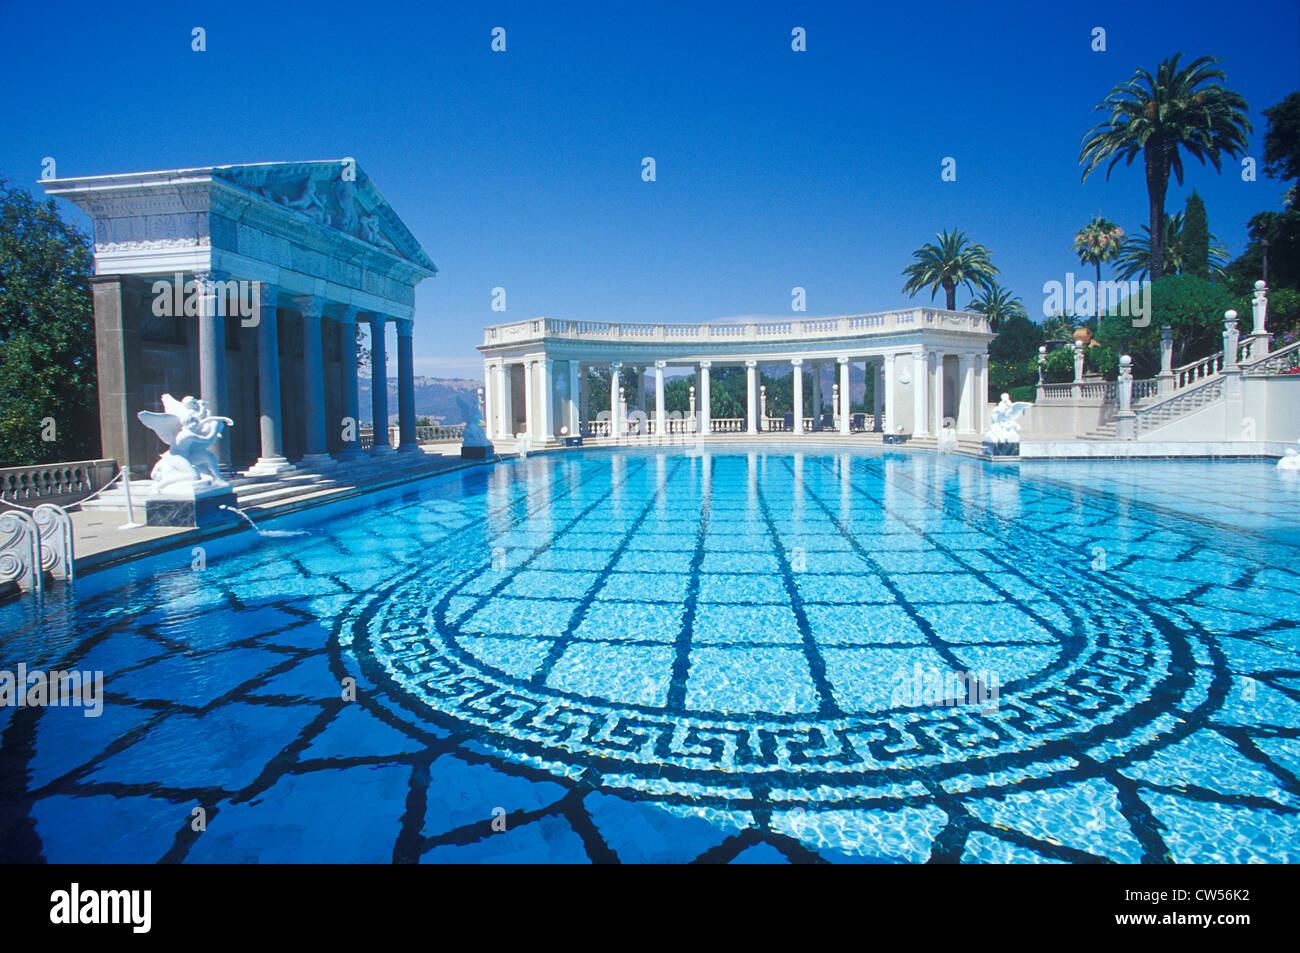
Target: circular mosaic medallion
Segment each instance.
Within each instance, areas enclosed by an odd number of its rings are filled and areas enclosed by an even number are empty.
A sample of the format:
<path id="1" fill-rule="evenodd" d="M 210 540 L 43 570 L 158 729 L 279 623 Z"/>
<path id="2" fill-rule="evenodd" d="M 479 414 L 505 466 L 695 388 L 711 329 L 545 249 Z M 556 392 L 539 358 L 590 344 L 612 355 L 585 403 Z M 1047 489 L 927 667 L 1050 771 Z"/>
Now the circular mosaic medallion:
<path id="1" fill-rule="evenodd" d="M 417 569 L 354 604 L 336 628 L 342 662 L 361 684 L 363 699 L 382 706 L 417 732 L 429 723 L 460 732 L 499 757 L 609 789 L 673 801 L 836 805 L 933 794 L 936 785 L 954 795 L 1098 770 L 1173 738 L 1184 718 L 1207 698 L 1206 651 L 1159 615 L 1048 560 L 1026 566 L 1021 551 L 1022 575 L 1048 584 L 1051 598 L 1011 598 L 1006 579 L 981 572 L 949 573 L 932 586 L 959 587 L 963 580 L 1001 591 L 1002 601 L 925 604 L 907 598 L 919 582 L 879 573 L 876 601 L 815 602 L 820 587 L 798 576 L 784 557 L 755 576 L 771 589 L 762 603 L 704 601 L 709 579 L 698 553 L 689 561 L 685 590 L 632 601 L 634 585 L 654 587 L 672 572 L 647 570 L 639 580 L 570 566 L 564 573 L 485 567 L 448 579 L 445 568 Z M 834 584 L 851 595 L 859 575 L 846 575 Z M 747 580 L 726 580 L 744 594 Z"/>

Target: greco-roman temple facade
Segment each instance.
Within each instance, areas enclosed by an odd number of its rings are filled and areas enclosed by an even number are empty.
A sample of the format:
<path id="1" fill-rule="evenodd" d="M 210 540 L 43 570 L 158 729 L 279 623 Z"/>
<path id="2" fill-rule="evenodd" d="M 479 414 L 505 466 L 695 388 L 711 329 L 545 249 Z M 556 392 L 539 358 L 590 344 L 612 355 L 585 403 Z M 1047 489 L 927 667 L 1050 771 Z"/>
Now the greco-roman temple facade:
<path id="1" fill-rule="evenodd" d="M 987 344 L 994 337 L 983 314 L 922 308 L 873 314 L 744 324 L 611 324 L 542 318 L 488 327 L 480 351 L 484 356 L 486 419 L 490 438 L 507 440 L 525 433 L 538 446 L 573 436 L 619 437 L 776 431 L 804 433 L 827 428 L 846 435 L 855 427 L 851 407 L 851 364 L 875 375 L 874 406 L 867 428 L 890 435 L 935 436 L 948 420 L 958 434 L 981 434 L 987 425 Z M 710 415 L 710 375 L 727 366 L 744 366 L 747 372 L 746 413 L 741 419 L 715 420 Z M 777 419 L 766 416 L 760 382 L 763 368 L 792 373 L 793 413 Z M 671 368 L 694 373 L 696 393 L 686 415 L 668 415 L 665 405 L 665 373 Z M 607 368 L 612 382 L 608 393 L 589 384 L 591 367 Z M 803 407 L 803 378 L 813 374 L 812 407 Z"/>
<path id="2" fill-rule="evenodd" d="M 360 422 L 373 419 L 376 454 L 394 452 L 386 437 L 390 420 L 386 385 L 375 386 L 366 419 L 357 404 L 357 322 L 370 324 L 373 368 L 385 368 L 389 325 L 396 329 L 400 450 L 416 450 L 412 329 L 415 285 L 436 273 L 436 267 L 366 175 L 349 160 L 254 164 L 49 180 L 41 183 L 49 194 L 69 199 L 93 219 L 95 274 L 93 280 L 102 453 L 137 472 L 148 471 L 164 447 L 135 417 L 139 410 L 158 410 L 160 394 L 200 396 L 214 413 L 235 421 L 215 448 L 223 466 L 271 476 L 298 463 L 309 470 L 361 455 Z"/>

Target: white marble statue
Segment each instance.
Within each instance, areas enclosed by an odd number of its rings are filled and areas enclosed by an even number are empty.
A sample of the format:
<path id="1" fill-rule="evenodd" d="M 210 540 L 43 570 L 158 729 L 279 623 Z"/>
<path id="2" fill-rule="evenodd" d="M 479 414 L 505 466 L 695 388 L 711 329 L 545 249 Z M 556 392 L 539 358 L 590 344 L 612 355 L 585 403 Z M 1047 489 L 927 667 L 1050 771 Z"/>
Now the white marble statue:
<path id="1" fill-rule="evenodd" d="M 1020 441 L 1020 428 L 1019 417 L 1033 405 L 1027 402 L 1012 402 L 1008 393 L 1002 393 L 1000 403 L 993 409 L 990 426 L 984 437 L 984 443 L 996 445 L 1018 445 Z"/>
<path id="2" fill-rule="evenodd" d="M 219 475 L 217 458 L 210 448 L 221 436 L 226 426 L 234 426 L 230 418 L 211 414 L 205 402 L 190 396 L 178 401 L 167 393 L 161 397 L 164 413 L 141 411 L 137 415 L 140 422 L 156 433 L 168 447 L 150 472 L 155 493 L 171 496 L 194 497 L 229 491 L 231 486 Z"/>
<path id="3" fill-rule="evenodd" d="M 477 398 L 458 394 L 456 401 L 466 421 L 463 433 L 462 445 L 472 447 L 490 447 L 491 445 L 482 426 L 482 409 Z"/>
<path id="4" fill-rule="evenodd" d="M 1279 459 L 1277 463 L 1277 468 L 1283 471 L 1300 472 L 1300 452 L 1295 448 L 1288 447 L 1285 452 L 1285 456 Z"/>
<path id="5" fill-rule="evenodd" d="M 937 449 L 940 454 L 947 454 L 956 451 L 959 445 L 955 431 L 949 423 L 945 422 L 937 437 Z"/>

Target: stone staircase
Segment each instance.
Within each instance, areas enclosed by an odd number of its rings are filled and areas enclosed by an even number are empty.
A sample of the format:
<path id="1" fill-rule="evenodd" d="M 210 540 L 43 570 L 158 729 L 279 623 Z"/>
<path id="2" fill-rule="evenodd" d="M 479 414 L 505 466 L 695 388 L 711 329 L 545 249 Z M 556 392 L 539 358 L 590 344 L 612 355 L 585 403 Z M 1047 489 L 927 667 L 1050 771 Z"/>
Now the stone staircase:
<path id="1" fill-rule="evenodd" d="M 427 450 L 417 453 L 394 453 L 380 458 L 366 457 L 315 470 L 292 470 L 269 477 L 254 477 L 238 474 L 228 478 L 236 495 L 238 508 L 255 513 L 289 500 L 350 490 L 360 486 L 394 482 L 420 475 L 422 471 L 434 472 L 460 460 L 458 444 L 454 454 L 431 452 Z M 85 510 L 127 511 L 126 490 L 118 483 L 94 499 L 78 504 Z M 137 520 L 143 521 L 145 501 L 152 495 L 152 482 L 147 479 L 136 478 L 131 481 L 131 497 Z"/>
<path id="2" fill-rule="evenodd" d="M 1136 415 L 1136 437 L 1155 430 L 1223 399 L 1224 373 L 1224 351 L 1219 351 L 1209 356 L 1174 369 L 1167 380 L 1173 392 L 1162 396 L 1158 394 L 1133 402 L 1132 408 Z M 1112 420 L 1078 438 L 1085 441 L 1113 441 L 1118 439 L 1117 424 Z M 1252 341 L 1239 343 L 1238 364 L 1243 373 L 1249 373 L 1253 366 L 1265 359 L 1251 361 Z"/>

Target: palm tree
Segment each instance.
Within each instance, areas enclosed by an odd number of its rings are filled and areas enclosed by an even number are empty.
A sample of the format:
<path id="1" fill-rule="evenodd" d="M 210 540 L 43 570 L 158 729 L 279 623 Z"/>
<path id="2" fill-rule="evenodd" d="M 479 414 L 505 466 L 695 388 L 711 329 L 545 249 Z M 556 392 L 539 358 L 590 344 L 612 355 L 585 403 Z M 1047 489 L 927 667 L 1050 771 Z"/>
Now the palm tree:
<path id="1" fill-rule="evenodd" d="M 1109 118 L 1091 129 L 1083 139 L 1079 162 L 1084 165 L 1083 180 L 1108 158 L 1107 178 L 1120 159 L 1131 165 L 1140 152 L 1144 160 L 1149 204 L 1149 234 L 1153 237 L 1149 270 L 1153 280 L 1163 274 L 1164 203 L 1171 171 L 1180 185 L 1184 182 L 1181 150 L 1220 171 L 1223 154 L 1234 158 L 1245 151 L 1252 126 L 1245 112 L 1249 108 L 1241 95 L 1220 85 L 1227 76 L 1212 65 L 1221 61 L 1203 56 L 1181 70 L 1178 65 L 1180 53 L 1160 63 L 1155 76 L 1138 68 L 1130 80 L 1115 87 L 1094 111 L 1109 111 Z"/>
<path id="2" fill-rule="evenodd" d="M 941 287 L 946 292 L 946 306 L 948 310 L 956 310 L 956 291 L 959 286 L 966 286 L 972 293 L 1000 272 L 992 265 L 989 252 L 981 245 L 971 243 L 962 230 L 958 229 L 951 232 L 945 231 L 937 235 L 938 244 L 928 243 L 913 252 L 914 262 L 902 271 L 908 278 L 902 290 L 912 296 L 928 288 L 933 299 Z"/>
<path id="3" fill-rule="evenodd" d="M 1151 260 L 1150 229 L 1142 225 L 1142 234 L 1133 236 L 1125 240 L 1115 260 L 1115 272 L 1121 280 L 1144 279 L 1148 276 Z M 1180 211 L 1164 219 L 1165 227 L 1162 245 L 1164 274 L 1176 275 L 1184 272 L 1184 248 L 1183 235 L 1184 213 Z M 1228 259 L 1228 249 L 1210 234 L 1208 260 L 1210 280 L 1223 280 Z"/>
<path id="4" fill-rule="evenodd" d="M 1094 264 L 1096 268 L 1096 282 L 1100 285 L 1100 271 L 1102 263 L 1114 259 L 1119 253 L 1124 237 L 1124 232 L 1117 224 L 1103 217 L 1099 214 L 1075 234 L 1072 246 L 1083 265 Z"/>
<path id="5" fill-rule="evenodd" d="M 996 281 L 990 279 L 984 284 L 981 294 L 969 303 L 966 310 L 982 313 L 988 316 L 990 331 L 998 332 L 1005 322 L 1016 317 L 1028 319 L 1026 310 L 1021 299 L 1013 295 L 1011 291 L 998 285 Z"/>

